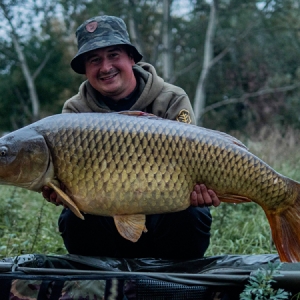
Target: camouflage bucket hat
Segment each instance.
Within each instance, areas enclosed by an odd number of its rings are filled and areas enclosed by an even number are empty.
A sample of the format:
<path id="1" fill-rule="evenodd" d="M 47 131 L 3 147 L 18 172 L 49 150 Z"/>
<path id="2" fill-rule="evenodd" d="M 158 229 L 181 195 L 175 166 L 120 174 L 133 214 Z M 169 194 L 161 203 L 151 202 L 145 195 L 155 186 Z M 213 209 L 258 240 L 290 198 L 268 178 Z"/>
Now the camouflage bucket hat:
<path id="1" fill-rule="evenodd" d="M 72 69 L 76 72 L 80 74 L 85 74 L 85 68 L 82 54 L 89 52 L 89 51 L 106 47 L 116 45 L 128 45 L 131 47 L 133 58 L 136 63 L 140 61 L 143 57 L 133 45 L 131 44 L 127 30 L 126 25 L 123 20 L 117 17 L 111 16 L 98 16 L 90 19 L 86 21 L 81 25 L 77 29 L 76 34 L 78 46 L 78 51 L 74 58 L 72 59 L 71 64 Z"/>

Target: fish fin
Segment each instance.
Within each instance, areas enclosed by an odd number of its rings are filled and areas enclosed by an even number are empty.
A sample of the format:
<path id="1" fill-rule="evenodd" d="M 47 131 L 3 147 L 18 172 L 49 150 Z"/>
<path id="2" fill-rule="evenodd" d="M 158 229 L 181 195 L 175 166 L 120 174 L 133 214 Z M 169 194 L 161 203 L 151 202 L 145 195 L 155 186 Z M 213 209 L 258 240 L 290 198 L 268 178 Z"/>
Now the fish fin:
<path id="1" fill-rule="evenodd" d="M 50 182 L 46 184 L 48 185 L 48 186 L 54 189 L 57 194 L 61 197 L 60 199 L 75 215 L 81 219 L 84 220 L 84 217 L 79 210 L 77 206 L 71 198 L 58 187 L 54 184 L 51 182 Z"/>
<path id="2" fill-rule="evenodd" d="M 276 247 L 281 261 L 284 262 L 300 262 L 300 233 L 299 229 L 300 219 L 300 192 L 295 202 L 286 209 L 282 211 L 276 212 L 269 212 L 265 210 L 266 215 L 268 219 L 271 229 L 272 233 L 273 241 Z"/>
<path id="3" fill-rule="evenodd" d="M 228 194 L 224 194 L 222 195 L 218 195 L 218 199 L 219 198 L 221 202 L 231 203 L 238 204 L 248 202 L 252 202 L 252 200 L 246 197 L 237 195 Z"/>
<path id="4" fill-rule="evenodd" d="M 159 118 L 159 117 L 156 116 L 156 115 L 149 113 L 148 113 L 141 111 L 119 111 L 121 112 L 116 112 L 116 113 L 125 115 L 134 116 L 151 116 Z M 162 119 L 161 117 L 160 119 Z"/>
<path id="5" fill-rule="evenodd" d="M 133 215 L 115 215 L 114 217 L 114 221 L 117 229 L 121 236 L 128 240 L 129 240 L 133 242 L 139 241 L 138 240 L 142 234 L 142 232 L 147 232 L 147 230 L 145 224 L 146 220 L 146 216 L 142 214 L 137 214 Z"/>
<path id="6" fill-rule="evenodd" d="M 115 113 L 129 116 L 144 117 L 151 119 L 164 120 L 168 120 L 163 118 L 162 118 L 153 114 L 140 111 L 119 111 L 121 112 L 117 112 Z M 169 119 L 168 121 L 170 121 Z"/>
<path id="7" fill-rule="evenodd" d="M 211 132 L 211 133 L 219 135 L 220 138 L 225 139 L 233 143 L 238 146 L 247 150 L 248 150 L 248 147 L 245 145 L 238 139 L 233 136 L 226 133 L 211 129 L 201 127 L 202 130 L 204 131 Z"/>

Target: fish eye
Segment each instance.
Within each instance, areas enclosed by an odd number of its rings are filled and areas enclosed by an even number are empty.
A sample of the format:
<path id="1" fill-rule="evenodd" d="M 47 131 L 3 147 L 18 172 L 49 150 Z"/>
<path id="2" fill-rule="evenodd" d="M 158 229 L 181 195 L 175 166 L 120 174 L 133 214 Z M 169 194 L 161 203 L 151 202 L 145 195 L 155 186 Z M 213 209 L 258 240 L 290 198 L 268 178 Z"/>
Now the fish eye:
<path id="1" fill-rule="evenodd" d="M 5 157 L 8 151 L 8 148 L 4 146 L 3 146 L 1 147 L 0 148 L 0 157 Z"/>

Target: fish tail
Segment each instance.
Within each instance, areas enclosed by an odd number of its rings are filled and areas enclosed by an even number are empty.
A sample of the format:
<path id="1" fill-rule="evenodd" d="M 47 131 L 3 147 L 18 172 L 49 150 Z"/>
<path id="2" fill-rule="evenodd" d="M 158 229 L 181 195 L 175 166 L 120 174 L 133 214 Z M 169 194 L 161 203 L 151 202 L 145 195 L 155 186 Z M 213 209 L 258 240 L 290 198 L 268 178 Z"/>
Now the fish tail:
<path id="1" fill-rule="evenodd" d="M 273 241 L 276 247 L 281 261 L 284 262 L 300 262 L 300 184 L 298 184 L 297 189 L 299 191 L 295 202 L 286 209 L 277 213 L 273 212 L 266 212 L 266 215 L 269 221 L 271 228 L 272 233 Z"/>

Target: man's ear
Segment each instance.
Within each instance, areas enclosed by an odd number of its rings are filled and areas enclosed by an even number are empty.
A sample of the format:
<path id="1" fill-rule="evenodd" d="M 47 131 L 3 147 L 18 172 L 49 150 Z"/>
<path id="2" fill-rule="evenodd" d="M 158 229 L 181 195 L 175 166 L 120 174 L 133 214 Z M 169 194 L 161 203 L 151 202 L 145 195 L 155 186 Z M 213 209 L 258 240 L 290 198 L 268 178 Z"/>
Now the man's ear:
<path id="1" fill-rule="evenodd" d="M 128 56 L 132 63 L 133 66 L 135 64 L 134 57 L 132 50 L 130 46 L 124 45 L 124 49 L 126 52 Z"/>
<path id="2" fill-rule="evenodd" d="M 127 54 L 129 58 L 132 63 L 133 66 L 135 63 L 133 53 L 129 50 L 128 49 Z"/>
<path id="3" fill-rule="evenodd" d="M 134 66 L 135 64 L 134 58 L 130 56 L 129 57 L 131 61 L 131 65 Z"/>

